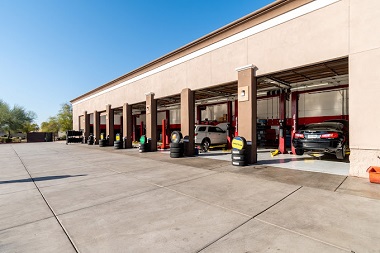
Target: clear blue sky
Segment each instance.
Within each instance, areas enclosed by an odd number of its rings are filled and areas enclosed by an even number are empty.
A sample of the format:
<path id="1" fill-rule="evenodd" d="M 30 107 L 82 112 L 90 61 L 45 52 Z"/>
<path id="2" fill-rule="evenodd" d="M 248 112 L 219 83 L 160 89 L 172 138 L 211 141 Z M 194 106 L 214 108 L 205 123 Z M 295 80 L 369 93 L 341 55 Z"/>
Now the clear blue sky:
<path id="1" fill-rule="evenodd" d="M 0 0 L 0 98 L 12 106 L 17 104 L 37 113 L 39 124 L 57 113 L 61 104 L 135 69 L 227 24 L 274 1 L 271 0 L 117 0 Z"/>

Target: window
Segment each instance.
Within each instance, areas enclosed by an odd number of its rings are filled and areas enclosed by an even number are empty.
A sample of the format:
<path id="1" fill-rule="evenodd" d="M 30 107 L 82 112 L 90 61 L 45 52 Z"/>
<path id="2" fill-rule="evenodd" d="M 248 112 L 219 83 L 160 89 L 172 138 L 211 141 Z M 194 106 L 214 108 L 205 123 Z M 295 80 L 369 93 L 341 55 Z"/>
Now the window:
<path id="1" fill-rule="evenodd" d="M 208 130 L 208 132 L 218 132 L 216 127 L 212 127 L 210 126 Z"/>
<path id="2" fill-rule="evenodd" d="M 224 130 L 220 129 L 222 128 L 216 127 L 216 132 L 220 133 L 224 133 Z"/>
<path id="3" fill-rule="evenodd" d="M 203 126 L 198 128 L 198 132 L 202 132 L 206 131 L 206 128 L 207 127 Z"/>

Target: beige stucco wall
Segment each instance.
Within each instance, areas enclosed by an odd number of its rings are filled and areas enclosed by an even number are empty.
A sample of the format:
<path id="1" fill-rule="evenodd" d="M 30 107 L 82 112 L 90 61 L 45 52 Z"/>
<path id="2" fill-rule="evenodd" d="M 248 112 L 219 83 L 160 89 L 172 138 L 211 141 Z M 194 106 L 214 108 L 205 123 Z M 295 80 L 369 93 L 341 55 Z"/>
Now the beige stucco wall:
<path id="1" fill-rule="evenodd" d="M 74 119 L 74 129 L 79 127 L 79 117 L 86 109 L 90 114 L 95 110 L 104 111 L 107 104 L 111 104 L 113 108 L 120 107 L 126 102 L 132 104 L 145 101 L 145 93 L 154 92 L 156 98 L 164 97 L 180 93 L 182 89 L 189 88 L 194 90 L 237 80 L 237 75 L 235 68 L 252 63 L 258 67 L 257 75 L 261 75 L 324 61 L 349 55 L 349 73 L 350 97 L 349 101 L 351 154 L 350 175 L 366 177 L 365 169 L 370 165 L 380 165 L 379 153 L 380 147 L 380 119 L 377 107 L 377 100 L 380 96 L 378 81 L 380 77 L 380 37 L 377 31 L 380 23 L 380 0 L 342 0 L 335 3 L 271 28 L 170 68 L 92 99 L 73 106 Z"/>
<path id="2" fill-rule="evenodd" d="M 349 98 L 350 116 L 350 143 L 351 149 L 350 162 L 350 175 L 357 176 L 368 177 L 366 170 L 370 165 L 380 166 L 380 127 L 380 113 L 378 107 L 378 101 L 380 97 L 380 88 L 379 84 L 380 76 L 380 36 L 378 29 L 380 22 L 380 1 L 376 0 L 350 0 L 350 44 L 349 67 L 350 99 Z"/>
<path id="3" fill-rule="evenodd" d="M 73 106 L 74 114 L 81 115 L 85 109 L 90 113 L 95 110 L 105 110 L 105 104 L 111 103 L 113 108 L 120 107 L 126 102 L 130 104 L 145 101 L 145 93 L 154 92 L 156 98 L 179 94 L 183 88 L 189 88 L 194 90 L 237 80 L 237 75 L 235 68 L 252 63 L 258 67 L 257 75 L 264 74 L 344 56 L 348 54 L 348 0 L 343 0 L 336 3 L 269 29 L 195 58 L 158 73 L 104 94 L 92 99 Z"/>

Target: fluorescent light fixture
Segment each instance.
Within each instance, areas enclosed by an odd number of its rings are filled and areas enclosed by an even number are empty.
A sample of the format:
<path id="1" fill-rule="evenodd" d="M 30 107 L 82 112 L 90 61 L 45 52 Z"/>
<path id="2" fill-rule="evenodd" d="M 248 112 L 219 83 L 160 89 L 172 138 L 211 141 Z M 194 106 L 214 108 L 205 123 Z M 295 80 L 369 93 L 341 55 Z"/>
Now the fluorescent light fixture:
<path id="1" fill-rule="evenodd" d="M 292 91 L 297 90 L 305 89 L 309 88 L 313 88 L 317 87 L 326 86 L 330 84 L 328 83 L 323 83 L 319 84 L 316 84 L 301 86 L 295 88 L 291 88 Z"/>

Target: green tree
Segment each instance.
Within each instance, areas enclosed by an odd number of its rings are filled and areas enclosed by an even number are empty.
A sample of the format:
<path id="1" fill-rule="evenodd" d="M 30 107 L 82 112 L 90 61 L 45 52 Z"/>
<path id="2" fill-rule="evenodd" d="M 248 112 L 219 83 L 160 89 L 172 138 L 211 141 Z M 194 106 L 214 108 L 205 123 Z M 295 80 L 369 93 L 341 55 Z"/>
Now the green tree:
<path id="1" fill-rule="evenodd" d="M 0 100 L 0 130 L 4 131 L 8 133 L 8 138 L 11 138 L 11 134 L 20 131 L 22 131 L 24 126 L 28 123 L 32 123 L 35 118 L 36 118 L 36 114 L 34 112 L 30 111 L 26 111 L 23 107 L 16 105 L 14 105 L 12 109 L 7 103 L 6 103 L 2 100 Z"/>
<path id="2" fill-rule="evenodd" d="M 71 104 L 67 103 L 63 103 L 65 104 L 62 104 L 58 114 L 57 115 L 57 120 L 59 124 L 59 130 L 65 132 L 69 130 L 72 130 L 73 126 L 73 117 L 72 108 Z"/>
<path id="3" fill-rule="evenodd" d="M 39 131 L 39 127 L 38 124 L 29 122 L 28 122 L 23 126 L 22 131 L 25 133 L 34 132 Z"/>
<path id="4" fill-rule="evenodd" d="M 58 133 L 60 126 L 56 117 L 49 117 L 47 122 L 42 122 L 41 125 L 41 131 L 44 132 L 49 132 Z"/>

